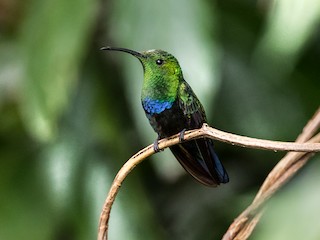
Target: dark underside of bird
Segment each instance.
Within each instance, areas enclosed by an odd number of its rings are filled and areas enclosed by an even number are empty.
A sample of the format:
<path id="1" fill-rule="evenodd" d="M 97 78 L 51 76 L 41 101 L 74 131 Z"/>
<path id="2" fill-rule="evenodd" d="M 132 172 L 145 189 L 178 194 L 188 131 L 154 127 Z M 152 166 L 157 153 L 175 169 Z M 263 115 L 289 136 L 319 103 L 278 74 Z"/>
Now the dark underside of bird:
<path id="1" fill-rule="evenodd" d="M 183 142 L 170 148 L 173 154 L 183 167 L 188 172 L 197 180 L 201 183 L 208 186 L 214 187 L 222 183 L 227 183 L 229 180 L 228 174 L 214 151 L 213 141 L 208 138 L 202 138 L 200 139 Z M 178 101 L 169 109 L 167 109 L 160 113 L 151 115 L 147 113 L 147 116 L 152 126 L 157 133 L 159 133 L 159 139 L 173 135 L 183 131 L 200 128 L 204 122 L 205 117 L 202 112 L 196 111 L 194 113 L 187 117 L 178 105 Z"/>

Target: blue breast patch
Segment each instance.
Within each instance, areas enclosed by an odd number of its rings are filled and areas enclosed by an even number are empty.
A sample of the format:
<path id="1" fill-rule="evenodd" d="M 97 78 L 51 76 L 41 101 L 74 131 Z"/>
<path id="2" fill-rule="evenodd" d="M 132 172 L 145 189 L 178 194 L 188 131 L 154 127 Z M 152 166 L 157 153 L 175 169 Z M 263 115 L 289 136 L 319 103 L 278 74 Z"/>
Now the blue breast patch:
<path id="1" fill-rule="evenodd" d="M 145 111 L 150 114 L 158 114 L 162 112 L 167 109 L 169 109 L 172 107 L 173 103 L 174 102 L 166 101 L 156 100 L 148 98 L 146 98 L 142 100 L 142 104 Z"/>

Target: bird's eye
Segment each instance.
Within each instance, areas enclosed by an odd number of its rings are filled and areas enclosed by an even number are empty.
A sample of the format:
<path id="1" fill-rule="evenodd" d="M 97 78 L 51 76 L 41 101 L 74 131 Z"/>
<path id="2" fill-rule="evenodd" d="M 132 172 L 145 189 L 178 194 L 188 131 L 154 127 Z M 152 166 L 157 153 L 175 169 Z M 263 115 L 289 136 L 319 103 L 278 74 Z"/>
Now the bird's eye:
<path id="1" fill-rule="evenodd" d="M 164 61 L 161 59 L 157 59 L 156 62 L 157 65 L 162 65 Z"/>

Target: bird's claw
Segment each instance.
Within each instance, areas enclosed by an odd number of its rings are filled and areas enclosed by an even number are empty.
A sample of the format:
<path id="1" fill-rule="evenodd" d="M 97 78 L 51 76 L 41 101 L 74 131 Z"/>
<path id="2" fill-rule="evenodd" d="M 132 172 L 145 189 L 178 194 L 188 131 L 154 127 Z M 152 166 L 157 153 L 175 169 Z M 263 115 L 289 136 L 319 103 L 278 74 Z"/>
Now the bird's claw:
<path id="1" fill-rule="evenodd" d="M 181 144 L 184 140 L 184 136 L 186 129 L 183 129 L 179 134 L 179 141 Z"/>
<path id="2" fill-rule="evenodd" d="M 159 139 L 156 139 L 154 143 L 153 148 L 155 152 L 156 153 L 161 151 L 164 149 L 159 149 L 159 147 L 158 143 Z"/>

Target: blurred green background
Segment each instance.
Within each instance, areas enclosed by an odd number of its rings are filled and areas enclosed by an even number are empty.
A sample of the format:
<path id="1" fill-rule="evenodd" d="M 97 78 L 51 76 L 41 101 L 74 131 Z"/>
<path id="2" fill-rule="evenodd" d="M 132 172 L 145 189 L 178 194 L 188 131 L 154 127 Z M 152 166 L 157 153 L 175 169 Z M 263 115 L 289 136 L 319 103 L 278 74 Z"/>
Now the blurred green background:
<path id="1" fill-rule="evenodd" d="M 211 125 L 219 129 L 238 134 L 267 139 L 293 141 L 319 106 L 320 80 L 320 0 L 201 1 L 195 0 L 132 1 L 124 0 L 105 1 L 91 0 L 0 0 L 0 240 L 18 239 L 47 240 L 66 239 L 95 239 L 100 211 L 112 180 L 123 163 L 138 150 L 153 142 L 156 136 L 149 125 L 140 104 L 140 90 L 143 76 L 141 64 L 130 55 L 99 51 L 100 47 L 107 45 L 130 48 L 139 51 L 158 48 L 172 53 L 180 61 L 185 77 L 204 105 Z M 270 170 L 284 154 L 241 148 L 216 142 L 216 151 L 230 174 L 230 183 L 213 189 L 202 186 L 186 174 L 167 149 L 141 164 L 125 181 L 111 214 L 109 239 L 168 239 L 173 240 L 220 239 L 233 219 L 248 205 Z M 265 214 L 251 239 L 320 239 L 320 221 L 319 154 L 270 202 Z"/>

